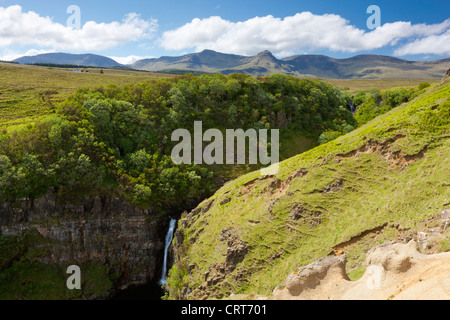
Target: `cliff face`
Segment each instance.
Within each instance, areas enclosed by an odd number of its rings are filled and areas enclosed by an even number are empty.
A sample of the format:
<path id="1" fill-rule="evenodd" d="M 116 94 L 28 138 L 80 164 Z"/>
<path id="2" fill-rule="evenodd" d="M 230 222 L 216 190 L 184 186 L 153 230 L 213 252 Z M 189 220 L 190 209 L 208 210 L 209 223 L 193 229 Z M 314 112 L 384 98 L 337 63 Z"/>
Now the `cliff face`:
<path id="1" fill-rule="evenodd" d="M 158 267 L 162 260 L 163 241 L 167 223 L 166 219 L 158 218 L 156 212 L 139 208 L 115 198 L 101 197 L 87 197 L 79 204 L 59 204 L 58 200 L 53 193 L 49 193 L 37 200 L 24 199 L 8 202 L 0 203 L 0 234 L 6 237 L 18 235 L 25 230 L 36 229 L 39 234 L 46 241 L 43 245 L 47 253 L 36 258 L 39 263 L 63 266 L 71 264 L 82 265 L 93 261 L 106 266 L 117 276 L 114 285 L 115 289 L 123 289 L 131 285 L 143 284 L 153 280 L 157 277 Z"/>

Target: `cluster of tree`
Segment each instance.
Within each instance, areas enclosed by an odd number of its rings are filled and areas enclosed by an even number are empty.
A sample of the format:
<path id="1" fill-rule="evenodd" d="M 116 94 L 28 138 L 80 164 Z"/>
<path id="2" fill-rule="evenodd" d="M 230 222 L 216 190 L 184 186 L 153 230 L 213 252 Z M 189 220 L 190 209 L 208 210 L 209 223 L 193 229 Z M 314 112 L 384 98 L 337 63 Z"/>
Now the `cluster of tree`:
<path id="1" fill-rule="evenodd" d="M 422 83 L 417 88 L 403 89 L 405 88 L 387 90 L 383 92 L 377 89 L 373 89 L 369 91 L 361 91 L 356 94 L 353 99 L 354 104 L 358 107 L 355 117 L 359 125 L 362 125 L 373 119 L 379 115 L 383 114 L 389 111 L 403 103 L 412 100 L 422 92 L 426 88 L 431 85 L 427 83 Z"/>
<path id="2" fill-rule="evenodd" d="M 78 65 L 70 64 L 64 64 L 46 63 L 33 63 L 29 64 L 26 65 L 29 65 L 47 67 L 69 69 L 101 69 L 101 67 L 91 66 Z"/>
<path id="3" fill-rule="evenodd" d="M 73 197 L 92 192 L 111 190 L 120 196 L 142 206 L 166 207 L 182 205 L 208 196 L 218 188 L 211 168 L 195 165 L 175 165 L 170 157 L 173 144 L 170 137 L 174 130 L 181 128 L 193 130 L 194 121 L 202 120 L 204 130 L 211 128 L 299 129 L 313 133 L 318 137 L 322 132 L 351 130 L 356 123 L 351 113 L 345 107 L 351 98 L 332 85 L 314 80 L 301 80 L 293 77 L 277 75 L 257 79 L 246 75 L 234 74 L 226 77 L 221 75 L 183 76 L 172 79 L 163 79 L 122 87 L 110 85 L 93 90 L 85 89 L 79 90 L 57 108 L 57 115 L 20 130 L 0 133 L 0 200 L 40 196 L 50 187 L 54 187 L 61 196 Z"/>

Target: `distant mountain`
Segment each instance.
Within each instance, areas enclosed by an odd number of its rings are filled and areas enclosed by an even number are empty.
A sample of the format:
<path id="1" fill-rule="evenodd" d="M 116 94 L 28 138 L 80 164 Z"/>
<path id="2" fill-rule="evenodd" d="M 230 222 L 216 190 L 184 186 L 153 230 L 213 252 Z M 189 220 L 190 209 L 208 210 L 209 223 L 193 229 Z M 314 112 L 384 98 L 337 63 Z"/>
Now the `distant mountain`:
<path id="1" fill-rule="evenodd" d="M 175 57 L 169 57 L 165 56 L 158 58 L 140 60 L 131 65 L 125 66 L 107 57 L 91 54 L 51 53 L 28 57 L 22 57 L 13 61 L 22 64 L 37 64 L 35 63 L 74 65 L 108 68 L 118 67 L 122 68 L 126 67 L 140 70 L 166 72 L 220 73 L 225 75 L 233 73 L 243 73 L 255 76 L 264 76 L 279 73 L 303 78 L 308 77 L 339 79 L 377 79 L 400 78 L 440 78 L 450 66 L 450 58 L 432 61 L 410 61 L 388 56 L 374 55 L 360 55 L 345 59 L 336 59 L 322 55 L 298 55 L 278 60 L 270 51 L 264 51 L 254 56 L 245 56 L 230 54 L 226 54 L 210 50 Z"/>
<path id="2" fill-rule="evenodd" d="M 92 54 L 79 54 L 57 53 L 49 53 L 33 56 L 27 56 L 19 58 L 13 61 L 22 64 L 50 64 L 73 65 L 96 67 L 111 68 L 116 67 L 120 67 L 124 66 L 114 60 L 110 58 L 98 55 Z"/>
<path id="3" fill-rule="evenodd" d="M 165 56 L 158 58 L 140 60 L 131 65 L 132 68 L 153 71 L 181 70 L 192 71 L 196 71 L 216 73 L 219 70 L 234 68 L 239 65 L 245 64 L 249 57 L 239 56 L 240 55 L 225 54 L 209 50 L 205 50 L 199 53 L 189 54 L 177 57 L 167 57 Z"/>
<path id="4" fill-rule="evenodd" d="M 206 50 L 199 53 L 189 54 L 177 57 L 168 57 L 140 60 L 129 66 L 135 69 L 150 71 L 187 71 L 228 74 L 233 73 L 244 73 L 256 76 L 263 76 L 277 73 L 302 77 L 337 78 L 341 79 L 408 78 L 441 78 L 450 65 L 450 58 L 432 61 L 410 61 L 387 56 L 375 55 L 360 55 L 345 59 L 336 59 L 321 55 L 299 55 L 282 59 L 277 59 L 268 51 L 262 52 L 255 56 L 244 56 L 220 53 L 210 50 Z"/>

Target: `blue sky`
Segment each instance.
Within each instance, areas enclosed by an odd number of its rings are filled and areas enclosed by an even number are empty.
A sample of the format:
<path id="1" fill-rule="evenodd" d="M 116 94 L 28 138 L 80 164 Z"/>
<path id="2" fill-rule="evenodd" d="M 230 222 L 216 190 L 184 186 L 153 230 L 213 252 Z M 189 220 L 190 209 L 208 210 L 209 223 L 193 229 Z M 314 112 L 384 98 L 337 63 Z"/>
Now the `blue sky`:
<path id="1" fill-rule="evenodd" d="M 48 52 L 96 53 L 116 58 L 122 62 L 131 62 L 137 58 L 176 55 L 210 49 L 223 52 L 246 55 L 252 55 L 267 49 L 279 57 L 300 54 L 323 54 L 338 58 L 342 58 L 366 53 L 392 55 L 411 60 L 429 60 L 450 57 L 450 1 L 415 1 L 349 0 L 345 1 L 327 0 L 304 1 L 298 0 L 259 1 L 253 0 L 222 0 L 110 1 L 62 0 L 46 1 L 26 0 L 20 1 L 0 0 L 0 59 L 11 59 L 21 55 Z M 75 30 L 67 26 L 66 22 L 70 15 L 66 9 L 71 5 L 77 5 L 81 12 L 81 30 Z M 381 12 L 380 27 L 374 30 L 368 29 L 366 21 L 371 16 L 366 11 L 370 5 L 377 5 Z"/>

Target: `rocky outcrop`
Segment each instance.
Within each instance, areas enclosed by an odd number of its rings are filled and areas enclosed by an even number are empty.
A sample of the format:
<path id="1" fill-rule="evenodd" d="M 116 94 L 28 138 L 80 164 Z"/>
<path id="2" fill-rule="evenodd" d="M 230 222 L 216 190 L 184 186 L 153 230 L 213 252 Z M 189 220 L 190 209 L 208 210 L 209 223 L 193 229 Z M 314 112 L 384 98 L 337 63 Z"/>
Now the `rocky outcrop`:
<path id="1" fill-rule="evenodd" d="M 249 245 L 240 239 L 238 230 L 233 228 L 224 228 L 219 235 L 218 240 L 227 244 L 225 259 L 225 261 L 221 263 L 216 263 L 212 264 L 204 275 L 204 282 L 198 289 L 198 291 L 194 290 L 193 297 L 205 297 L 210 294 L 208 288 L 222 282 L 226 277 L 228 275 L 232 273 L 236 270 L 238 264 L 244 260 L 249 250 Z M 242 275 L 242 269 L 233 274 L 237 282 Z M 222 298 L 220 294 L 215 297 Z"/>
<path id="2" fill-rule="evenodd" d="M 334 257 L 333 255 L 328 257 L 325 257 L 307 266 L 298 269 L 288 276 L 286 283 L 286 288 L 292 296 L 298 296 L 305 291 L 313 290 L 322 284 L 326 283 L 335 278 L 349 280 L 349 279 L 345 271 L 345 265 L 346 263 L 345 256 Z"/>
<path id="3" fill-rule="evenodd" d="M 288 300 L 296 299 L 343 300 L 382 299 L 417 299 L 421 300 L 430 299 L 450 300 L 450 252 L 428 255 L 419 253 L 417 243 L 413 240 L 406 244 L 389 242 L 375 247 L 368 252 L 366 260 L 366 271 L 362 278 L 357 281 L 350 281 L 346 275 L 345 266 L 345 256 L 330 256 L 319 260 L 305 267 L 299 268 L 287 277 L 285 285 L 274 290 L 273 295 L 275 299 Z"/>
<path id="4" fill-rule="evenodd" d="M 449 68 L 446 73 L 443 79 L 442 78 L 442 82 L 446 81 L 450 76 L 450 68 Z"/>
<path id="5" fill-rule="evenodd" d="M 225 268 L 224 268 L 226 272 L 231 272 L 235 269 L 237 264 L 243 261 L 245 257 L 248 252 L 248 243 L 241 241 L 237 232 L 237 231 L 231 228 L 224 228 L 219 235 L 219 241 L 227 243 L 227 250 L 225 262 Z"/>
<path id="6" fill-rule="evenodd" d="M 86 197 L 80 203 L 60 203 L 53 192 L 49 192 L 44 196 L 38 199 L 24 199 L 0 203 L 0 234 L 4 236 L 13 236 L 29 229 L 36 229 L 43 238 L 48 240 L 47 248 L 48 254 L 44 257 L 39 258 L 40 263 L 61 265 L 68 264 L 81 264 L 88 261 L 96 261 L 107 265 L 115 272 L 119 272 L 120 278 L 114 286 L 119 289 L 123 289 L 131 285 L 144 284 L 155 279 L 158 267 L 162 260 L 163 241 L 166 230 L 166 219 L 159 219 L 153 210 L 146 210 L 129 204 L 116 198 L 108 197 Z"/>

